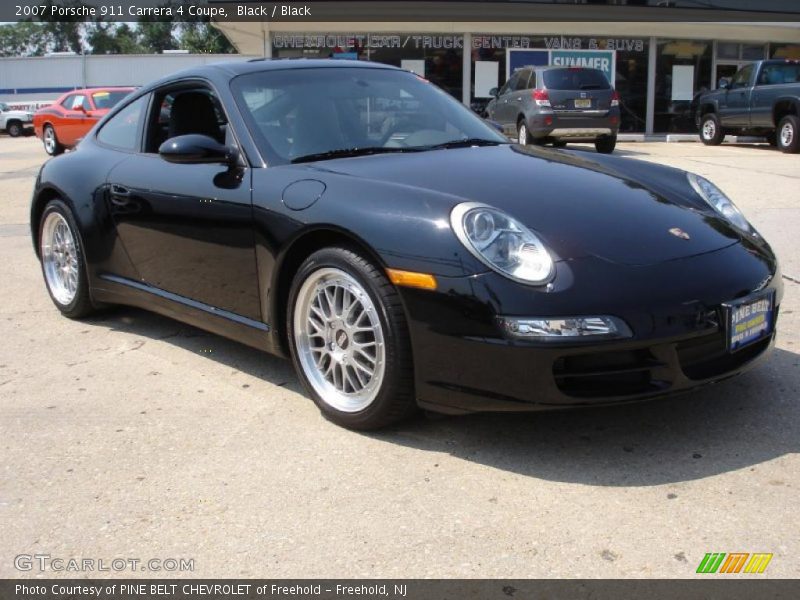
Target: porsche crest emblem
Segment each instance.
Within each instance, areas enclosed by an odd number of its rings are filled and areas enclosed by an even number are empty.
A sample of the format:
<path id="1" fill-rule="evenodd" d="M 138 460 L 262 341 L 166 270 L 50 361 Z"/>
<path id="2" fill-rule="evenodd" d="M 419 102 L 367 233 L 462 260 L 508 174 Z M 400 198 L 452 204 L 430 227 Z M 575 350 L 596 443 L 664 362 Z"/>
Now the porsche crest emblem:
<path id="1" fill-rule="evenodd" d="M 690 235 L 681 229 L 676 227 L 668 230 L 670 234 L 681 239 L 686 240 L 690 240 Z"/>

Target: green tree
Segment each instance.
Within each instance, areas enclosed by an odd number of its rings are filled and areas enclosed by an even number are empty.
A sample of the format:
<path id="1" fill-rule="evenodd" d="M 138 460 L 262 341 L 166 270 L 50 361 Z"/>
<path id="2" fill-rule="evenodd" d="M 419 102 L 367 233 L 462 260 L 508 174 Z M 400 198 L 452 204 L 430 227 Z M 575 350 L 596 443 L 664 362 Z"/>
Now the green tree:
<path id="1" fill-rule="evenodd" d="M 36 22 L 19 22 L 0 25 L 0 56 L 7 57 L 40 56 L 47 52 L 49 36 L 45 33 L 43 24 Z"/>
<path id="2" fill-rule="evenodd" d="M 43 31 L 48 38 L 48 52 L 73 52 L 80 54 L 85 50 L 82 38 L 85 23 L 83 17 L 59 17 L 47 16 L 41 18 L 44 25 Z M 79 0 L 74 0 L 70 2 L 63 2 L 59 6 L 70 7 L 76 7 L 86 6 Z M 48 0 L 47 5 L 53 6 L 52 0 Z M 49 9 L 46 14 L 50 14 Z"/>
<path id="3" fill-rule="evenodd" d="M 160 53 L 166 50 L 177 49 L 178 45 L 173 32 L 174 27 L 172 22 L 160 22 L 143 18 L 138 22 L 139 38 L 141 45 L 145 52 L 154 53 Z"/>
<path id="4" fill-rule="evenodd" d="M 210 22 L 200 21 L 186 22 L 180 24 L 180 47 L 187 50 L 191 53 L 206 53 L 219 54 L 236 53 L 235 49 L 221 31 L 211 26 Z"/>
<path id="5" fill-rule="evenodd" d="M 132 54 L 145 52 L 139 41 L 139 31 L 126 23 L 117 23 L 95 22 L 87 26 L 86 40 L 93 54 Z"/>

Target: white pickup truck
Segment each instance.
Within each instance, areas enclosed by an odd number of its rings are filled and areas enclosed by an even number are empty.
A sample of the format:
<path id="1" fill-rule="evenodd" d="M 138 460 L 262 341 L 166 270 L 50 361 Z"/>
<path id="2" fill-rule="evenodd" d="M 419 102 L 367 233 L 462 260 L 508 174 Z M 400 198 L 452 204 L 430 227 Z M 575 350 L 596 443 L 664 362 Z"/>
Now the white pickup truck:
<path id="1" fill-rule="evenodd" d="M 23 134 L 26 129 L 33 129 L 33 116 L 32 112 L 16 110 L 12 110 L 7 104 L 0 102 L 0 132 L 5 131 L 12 137 L 17 137 Z"/>

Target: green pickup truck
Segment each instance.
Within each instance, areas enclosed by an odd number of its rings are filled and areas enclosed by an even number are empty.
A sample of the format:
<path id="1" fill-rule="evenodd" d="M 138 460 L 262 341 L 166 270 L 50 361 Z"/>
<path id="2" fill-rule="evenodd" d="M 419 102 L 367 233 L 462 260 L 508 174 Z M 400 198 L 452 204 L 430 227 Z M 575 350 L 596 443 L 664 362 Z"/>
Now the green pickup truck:
<path id="1" fill-rule="evenodd" d="M 744 66 L 729 80 L 724 78 L 719 81 L 718 89 L 702 95 L 699 100 L 696 118 L 701 141 L 707 145 L 719 145 L 727 134 L 765 136 L 770 144 L 787 153 L 797 153 L 800 149 L 800 60 L 764 60 Z"/>

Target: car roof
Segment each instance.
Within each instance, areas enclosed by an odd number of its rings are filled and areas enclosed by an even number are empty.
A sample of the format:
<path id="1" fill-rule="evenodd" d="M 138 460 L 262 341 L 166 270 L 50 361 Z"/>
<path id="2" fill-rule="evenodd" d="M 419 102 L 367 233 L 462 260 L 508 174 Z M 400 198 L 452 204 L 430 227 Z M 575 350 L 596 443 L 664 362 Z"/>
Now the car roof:
<path id="1" fill-rule="evenodd" d="M 296 69 L 325 68 L 350 68 L 402 70 L 394 66 L 378 63 L 356 60 L 314 59 L 298 58 L 284 58 L 282 59 L 252 59 L 245 61 L 238 61 L 234 60 L 212 63 L 196 67 L 192 67 L 169 75 L 146 85 L 142 91 L 150 90 L 160 86 L 185 79 L 200 78 L 214 79 L 223 78 L 231 79 L 240 75 L 261 72 Z"/>
<path id="2" fill-rule="evenodd" d="M 233 61 L 213 63 L 209 67 L 221 69 L 235 75 L 262 71 L 313 68 L 365 68 L 392 69 L 401 70 L 396 67 L 380 63 L 357 60 L 317 59 L 298 58 L 278 59 L 259 58 L 246 61 Z"/>

